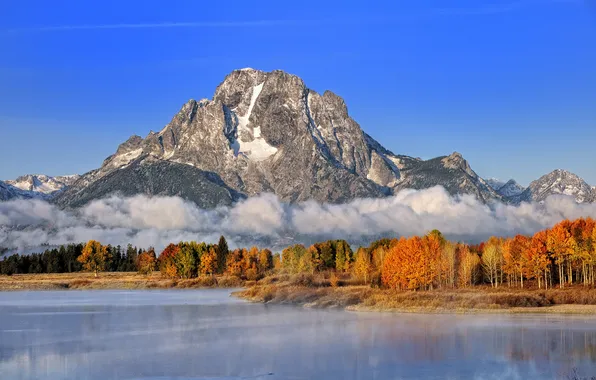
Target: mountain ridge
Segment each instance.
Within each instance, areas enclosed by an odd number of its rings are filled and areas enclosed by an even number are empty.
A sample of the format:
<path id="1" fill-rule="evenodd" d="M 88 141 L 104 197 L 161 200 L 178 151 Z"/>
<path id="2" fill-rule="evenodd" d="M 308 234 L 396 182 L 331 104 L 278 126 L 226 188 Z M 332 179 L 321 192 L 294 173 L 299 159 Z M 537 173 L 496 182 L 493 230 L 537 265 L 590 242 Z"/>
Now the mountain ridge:
<path id="1" fill-rule="evenodd" d="M 346 103 L 341 97 L 328 90 L 320 94 L 308 88 L 300 77 L 278 70 L 267 72 L 247 68 L 230 72 L 216 88 L 212 99 L 188 100 L 160 132 L 151 132 L 144 138 L 135 134 L 118 146 L 115 153 L 107 157 L 99 168 L 85 173 L 47 198 L 63 207 L 79 207 L 92 200 L 112 194 L 178 195 L 207 207 L 229 204 L 243 198 L 265 192 L 274 193 L 284 202 L 313 201 L 340 203 L 356 198 L 371 198 L 388 196 L 407 188 L 422 189 L 440 185 L 453 195 L 471 194 L 485 203 L 500 201 L 514 204 L 528 200 L 541 200 L 549 191 L 573 195 L 582 202 L 596 199 L 593 188 L 571 175 L 560 174 L 559 185 L 545 184 L 525 189 L 512 180 L 496 188 L 496 182 L 479 177 L 460 153 L 423 160 L 405 155 L 395 154 L 368 134 L 350 117 Z M 14 190 L 0 190 L 0 197 L 9 198 Z M 196 179 L 197 183 L 181 180 L 179 176 Z M 541 195 L 531 195 L 543 188 Z M 556 180 L 553 175 L 543 181 Z"/>

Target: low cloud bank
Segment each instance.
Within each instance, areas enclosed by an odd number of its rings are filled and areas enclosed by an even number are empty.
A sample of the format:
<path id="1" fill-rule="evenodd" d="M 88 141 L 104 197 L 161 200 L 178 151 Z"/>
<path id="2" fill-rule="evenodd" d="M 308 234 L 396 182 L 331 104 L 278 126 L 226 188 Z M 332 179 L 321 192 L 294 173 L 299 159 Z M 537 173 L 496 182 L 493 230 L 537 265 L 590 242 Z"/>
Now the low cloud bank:
<path id="1" fill-rule="evenodd" d="M 518 234 L 530 234 L 553 225 L 565 218 L 596 217 L 596 204 L 578 204 L 569 196 L 550 196 L 543 204 L 527 203 L 517 206 L 501 204 L 485 205 L 470 195 L 451 197 L 441 186 L 423 190 L 405 190 L 392 197 L 376 199 L 358 199 L 345 204 L 325 204 L 309 201 L 291 205 L 282 202 L 273 194 L 264 194 L 250 198 L 231 207 L 222 207 L 211 210 L 200 209 L 194 204 L 177 197 L 149 197 L 141 195 L 125 198 L 115 196 L 95 201 L 76 211 L 64 211 L 42 200 L 14 200 L 0 203 L 0 247 L 26 251 L 43 244 L 56 245 L 96 239 L 105 244 L 120 245 L 131 244 L 142 247 L 154 246 L 158 251 L 171 242 L 192 240 L 214 242 L 223 234 L 227 237 L 231 247 L 256 244 L 278 249 L 297 242 L 307 243 L 328 238 L 342 238 L 351 242 L 364 243 L 381 236 L 402 236 L 421 235 L 433 229 L 441 230 L 449 239 L 478 242 L 492 235 L 507 236 Z"/>

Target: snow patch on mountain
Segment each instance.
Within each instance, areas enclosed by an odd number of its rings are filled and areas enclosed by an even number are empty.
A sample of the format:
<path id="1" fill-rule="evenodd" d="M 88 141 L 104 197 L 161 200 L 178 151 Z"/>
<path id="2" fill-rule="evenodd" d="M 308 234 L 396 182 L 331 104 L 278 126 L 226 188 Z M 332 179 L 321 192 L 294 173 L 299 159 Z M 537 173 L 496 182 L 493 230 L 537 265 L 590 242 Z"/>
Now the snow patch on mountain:
<path id="1" fill-rule="evenodd" d="M 495 190 L 498 190 L 505 185 L 506 182 L 496 178 L 488 178 L 484 180 L 489 186 Z"/>
<path id="2" fill-rule="evenodd" d="M 116 155 L 112 160 L 110 164 L 114 167 L 122 167 L 129 164 L 132 161 L 137 158 L 142 154 L 143 150 L 142 148 L 139 148 L 134 150 L 120 155 Z"/>
<path id="3" fill-rule="evenodd" d="M 62 191 L 79 179 L 79 175 L 58 176 L 54 177 L 41 174 L 31 174 L 21 176 L 14 180 L 7 180 L 2 182 L 5 184 L 5 189 L 9 190 L 11 197 L 22 198 L 31 198 L 50 199 L 57 193 Z"/>
<path id="4" fill-rule="evenodd" d="M 592 186 L 588 185 L 583 179 L 573 173 L 561 169 L 557 169 L 547 174 L 532 182 L 526 190 L 518 196 L 512 199 L 514 203 L 525 202 L 541 202 L 551 195 L 566 195 L 574 198 L 577 203 L 590 203 L 596 201 L 596 193 Z"/>
<path id="5" fill-rule="evenodd" d="M 515 180 L 511 179 L 497 190 L 497 194 L 498 193 L 504 197 L 508 197 L 517 196 L 521 194 L 525 189 L 524 187 L 518 184 Z"/>
<path id="6" fill-rule="evenodd" d="M 249 129 L 250 118 L 255 104 L 263 88 L 264 82 L 253 87 L 250 102 L 247 111 L 244 116 L 237 116 L 237 138 L 231 141 L 231 146 L 234 151 L 235 155 L 241 154 L 254 161 L 263 161 L 274 155 L 278 149 L 268 143 L 261 134 L 261 130 L 260 125 Z M 249 71 L 252 69 L 244 69 L 240 71 Z"/>

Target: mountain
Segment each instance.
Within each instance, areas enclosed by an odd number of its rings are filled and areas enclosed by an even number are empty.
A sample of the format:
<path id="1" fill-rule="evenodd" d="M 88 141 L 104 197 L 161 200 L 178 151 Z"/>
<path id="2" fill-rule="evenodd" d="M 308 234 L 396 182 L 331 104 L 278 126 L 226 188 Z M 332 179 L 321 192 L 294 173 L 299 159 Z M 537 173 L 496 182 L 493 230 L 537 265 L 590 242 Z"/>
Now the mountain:
<path id="1" fill-rule="evenodd" d="M 16 198 L 31 198 L 50 199 L 60 192 L 64 190 L 78 180 L 80 176 L 76 175 L 59 176 L 53 177 L 45 175 L 32 175 L 30 174 L 21 176 L 14 180 L 0 181 L 0 199 L 5 200 Z"/>
<path id="2" fill-rule="evenodd" d="M 203 208 L 213 208 L 223 205 L 229 205 L 243 198 L 243 195 L 228 187 L 216 174 L 204 171 L 182 164 L 160 160 L 150 157 L 144 159 L 132 161 L 118 170 L 111 171 L 85 188 L 85 191 L 74 192 L 67 197 L 58 194 L 54 202 L 65 207 L 80 207 L 95 199 L 101 198 L 113 193 L 117 193 L 123 196 L 133 196 L 137 194 L 148 194 L 164 196 L 178 196 L 193 202 Z"/>
<path id="3" fill-rule="evenodd" d="M 8 180 L 4 182 L 20 190 L 29 192 L 49 195 L 58 191 L 60 191 L 73 184 L 81 176 L 77 175 L 58 176 L 54 177 L 43 175 L 25 175 L 19 177 L 15 180 Z"/>
<path id="4" fill-rule="evenodd" d="M 423 189 L 435 186 L 442 186 L 451 194 L 471 194 L 483 202 L 502 201 L 502 197 L 472 170 L 468 162 L 464 159 L 460 153 L 454 152 L 453 154 L 424 161 L 420 160 L 409 159 L 402 158 L 400 168 L 403 176 L 400 182 L 395 186 L 394 190 L 397 191 L 408 188 L 415 189 Z"/>
<path id="5" fill-rule="evenodd" d="M 0 181 L 0 201 L 5 201 L 16 198 L 19 198 L 20 196 L 15 188 L 7 184 L 2 181 Z"/>
<path id="6" fill-rule="evenodd" d="M 129 196 L 134 194 L 180 196 L 206 208 L 228 205 L 240 199 L 264 192 L 274 193 L 285 202 L 311 200 L 339 203 L 362 197 L 384 197 L 406 188 L 421 189 L 442 185 L 451 195 L 471 194 L 485 203 L 500 201 L 516 204 L 525 201 L 542 200 L 552 193 L 573 195 L 578 202 L 596 201 L 596 192 L 579 177 L 560 170 L 542 177 L 525 189 L 513 180 L 504 183 L 494 179 L 484 180 L 475 173 L 459 152 L 427 160 L 393 153 L 361 129 L 357 122 L 350 117 L 344 100 L 329 90 L 320 94 L 308 88 L 299 77 L 280 71 L 265 72 L 252 69 L 242 69 L 231 72 L 216 89 L 212 99 L 189 100 L 160 132 L 151 132 L 144 138 L 134 135 L 120 145 L 114 154 L 106 158 L 100 167 L 81 176 L 54 177 L 42 176 L 26 176 L 0 184 L 0 199 L 43 197 L 63 207 L 80 207 L 93 200 L 113 194 Z"/>
<path id="7" fill-rule="evenodd" d="M 506 199 L 520 195 L 525 189 L 524 187 L 518 184 L 515 180 L 511 179 L 509 181 L 505 182 L 495 178 L 490 178 L 485 180 L 487 184 L 506 200 Z"/>
<path id="8" fill-rule="evenodd" d="M 497 193 L 504 197 L 505 199 L 513 197 L 518 196 L 525 190 L 525 188 L 517 183 L 515 180 L 511 179 L 505 183 L 498 189 L 497 188 Z"/>
<path id="9" fill-rule="evenodd" d="M 496 178 L 486 178 L 485 181 L 491 188 L 496 191 L 498 190 L 505 185 L 506 182 L 504 182 Z"/>
<path id="10" fill-rule="evenodd" d="M 557 169 L 549 173 L 530 183 L 527 189 L 517 196 L 509 198 L 509 201 L 516 204 L 522 202 L 543 202 L 548 196 L 561 194 L 571 196 L 579 203 L 591 203 L 596 201 L 596 193 L 593 188 L 589 185 L 580 177 L 570 172 L 561 169 Z"/>
<path id="11" fill-rule="evenodd" d="M 426 161 L 416 158 L 392 153 L 363 131 L 349 115 L 344 99 L 329 91 L 320 94 L 308 88 L 299 77 L 280 71 L 265 72 L 251 69 L 235 70 L 218 86 L 212 99 L 189 100 L 160 132 L 151 132 L 144 138 L 134 135 L 118 147 L 116 153 L 106 159 L 100 168 L 87 173 L 55 198 L 56 203 L 65 207 L 79 206 L 93 199 L 113 193 L 179 195 L 205 205 L 225 204 L 236 199 L 264 192 L 276 193 L 283 201 L 293 202 L 311 199 L 329 202 L 343 202 L 360 197 L 382 197 L 404 188 L 424 188 L 440 184 L 453 194 L 471 193 L 485 201 L 503 198 L 476 174 L 459 153 Z M 200 185 L 196 186 L 181 177 L 198 178 Z M 163 184 L 176 184 L 169 188 Z"/>

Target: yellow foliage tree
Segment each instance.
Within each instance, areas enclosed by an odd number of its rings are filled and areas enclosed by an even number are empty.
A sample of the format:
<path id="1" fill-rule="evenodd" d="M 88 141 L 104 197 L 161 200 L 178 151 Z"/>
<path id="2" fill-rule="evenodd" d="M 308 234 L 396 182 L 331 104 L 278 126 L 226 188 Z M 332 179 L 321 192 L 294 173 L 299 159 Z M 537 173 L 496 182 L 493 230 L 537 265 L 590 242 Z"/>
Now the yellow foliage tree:
<path id="1" fill-rule="evenodd" d="M 371 273 L 373 269 L 370 255 L 367 250 L 362 247 L 358 249 L 356 256 L 356 260 L 353 267 L 354 274 L 359 280 L 364 282 L 368 284 Z"/>
<path id="2" fill-rule="evenodd" d="M 88 271 L 94 272 L 96 278 L 99 271 L 105 271 L 111 259 L 111 256 L 106 246 L 102 246 L 98 241 L 93 240 L 89 240 L 85 245 L 80 256 L 77 259 L 83 266 L 84 269 Z"/>

